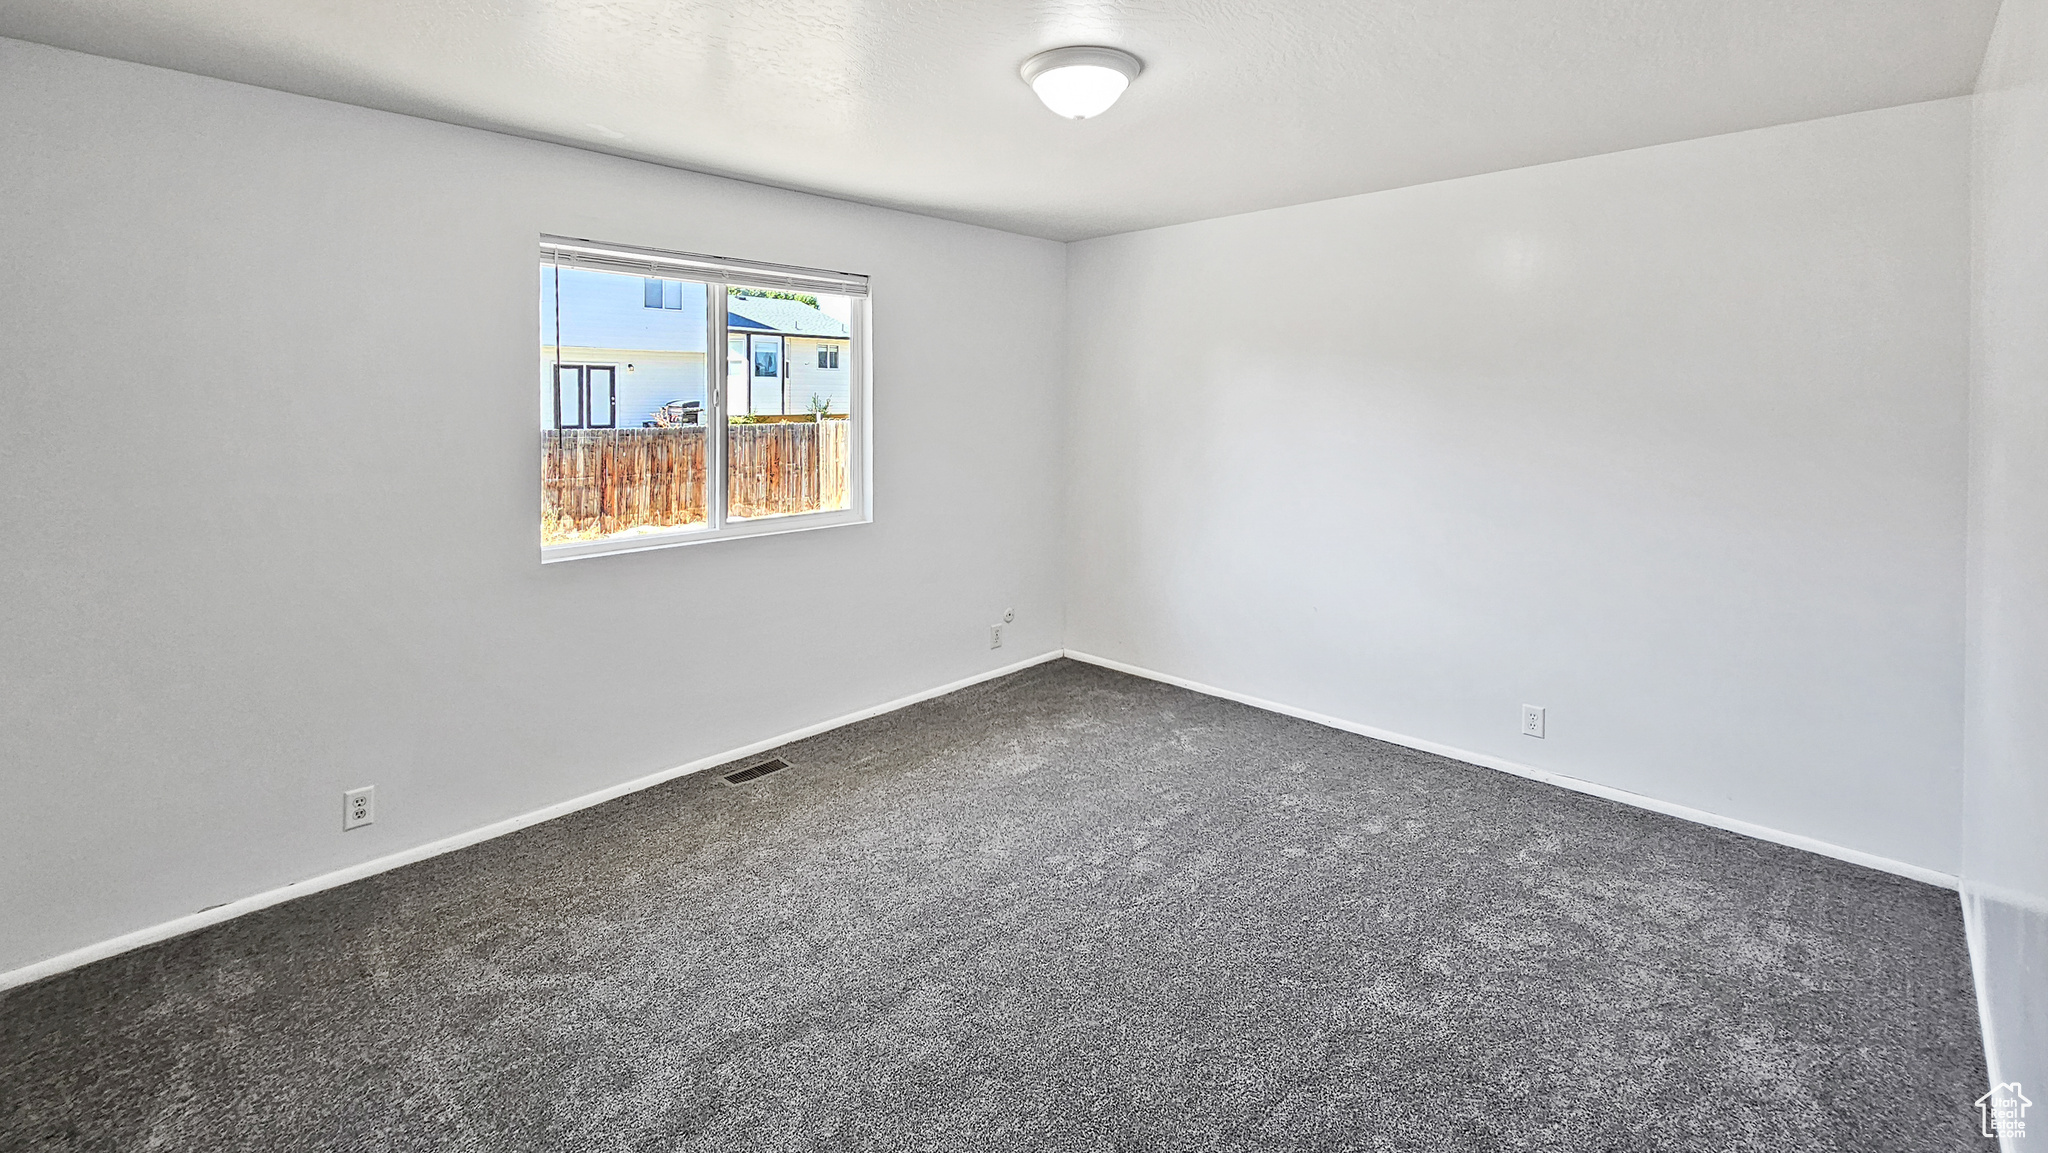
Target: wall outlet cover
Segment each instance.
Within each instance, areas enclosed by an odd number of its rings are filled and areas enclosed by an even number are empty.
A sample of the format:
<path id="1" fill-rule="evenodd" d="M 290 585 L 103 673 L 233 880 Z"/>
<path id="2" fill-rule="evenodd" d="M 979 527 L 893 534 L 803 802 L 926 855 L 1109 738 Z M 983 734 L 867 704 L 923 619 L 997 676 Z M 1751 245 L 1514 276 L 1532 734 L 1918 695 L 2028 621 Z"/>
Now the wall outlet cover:
<path id="1" fill-rule="evenodd" d="M 374 823 L 374 786 L 368 786 L 344 792 L 344 815 L 343 830 L 347 831 Z"/>
<path id="2" fill-rule="evenodd" d="M 1545 737 L 1545 708 L 1524 704 L 1522 708 L 1522 735 L 1540 739 Z"/>

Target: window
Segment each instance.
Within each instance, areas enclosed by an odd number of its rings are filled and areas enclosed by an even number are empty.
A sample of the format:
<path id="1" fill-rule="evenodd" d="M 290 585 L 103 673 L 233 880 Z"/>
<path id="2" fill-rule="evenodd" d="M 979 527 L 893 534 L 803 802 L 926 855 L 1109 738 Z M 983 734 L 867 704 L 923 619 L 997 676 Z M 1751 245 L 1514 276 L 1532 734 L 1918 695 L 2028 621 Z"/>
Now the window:
<path id="1" fill-rule="evenodd" d="M 540 519 L 543 561 L 866 521 L 867 385 L 864 373 L 868 283 L 862 276 L 543 236 L 540 247 L 541 470 Z"/>
<path id="2" fill-rule="evenodd" d="M 645 278 L 643 288 L 643 308 L 663 308 L 671 310 L 681 310 L 684 294 L 682 282 L 655 278 Z"/>

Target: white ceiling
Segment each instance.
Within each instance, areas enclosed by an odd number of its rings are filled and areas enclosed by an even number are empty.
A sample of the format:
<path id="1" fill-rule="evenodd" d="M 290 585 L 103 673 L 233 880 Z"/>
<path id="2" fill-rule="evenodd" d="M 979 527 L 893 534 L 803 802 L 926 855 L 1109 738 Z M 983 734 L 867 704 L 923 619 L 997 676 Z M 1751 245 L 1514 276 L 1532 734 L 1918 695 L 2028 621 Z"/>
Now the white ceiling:
<path id="1" fill-rule="evenodd" d="M 1 35 L 1051 237 L 1080 238 L 1960 94 L 1970 91 L 1999 0 L 1040 0 L 8 0 L 0 9 Z M 1093 122 L 1063 122 L 1042 108 L 1016 71 L 1036 51 L 1070 43 L 1104 43 L 1137 53 L 1147 70 L 1116 108 Z"/>

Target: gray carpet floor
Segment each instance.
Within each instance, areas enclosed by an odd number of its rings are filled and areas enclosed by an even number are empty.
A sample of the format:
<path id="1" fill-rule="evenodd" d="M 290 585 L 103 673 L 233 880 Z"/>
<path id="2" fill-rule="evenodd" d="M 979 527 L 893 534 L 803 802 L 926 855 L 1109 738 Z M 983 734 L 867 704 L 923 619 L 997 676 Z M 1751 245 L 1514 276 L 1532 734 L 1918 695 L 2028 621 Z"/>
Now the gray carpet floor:
<path id="1" fill-rule="evenodd" d="M 1878 873 L 1063 660 L 783 748 L 789 769 L 734 787 L 711 772 L 26 987 L 0 998 L 0 1148 L 12 1150 L 1844 1150 L 1985 1150 L 1969 1104 L 1985 1086 L 1962 930 L 1953 894 Z"/>

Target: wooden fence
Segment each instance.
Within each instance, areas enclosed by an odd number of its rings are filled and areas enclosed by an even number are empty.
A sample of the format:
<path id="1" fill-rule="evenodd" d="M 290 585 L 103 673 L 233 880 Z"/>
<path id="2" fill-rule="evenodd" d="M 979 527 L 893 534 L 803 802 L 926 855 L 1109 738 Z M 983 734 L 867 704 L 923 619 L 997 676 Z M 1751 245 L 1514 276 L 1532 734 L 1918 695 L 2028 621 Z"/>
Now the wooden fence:
<path id="1" fill-rule="evenodd" d="M 601 537 L 634 530 L 686 526 L 706 520 L 705 426 L 547 431 L 542 432 L 543 541 L 550 544 Z M 848 421 L 830 420 L 822 422 L 738 424 L 729 427 L 728 517 L 744 518 L 845 508 L 848 502 Z"/>
<path id="2" fill-rule="evenodd" d="M 730 426 L 728 517 L 742 518 L 847 508 L 847 420 L 828 420 L 823 422 L 746 424 Z"/>

